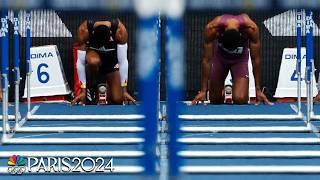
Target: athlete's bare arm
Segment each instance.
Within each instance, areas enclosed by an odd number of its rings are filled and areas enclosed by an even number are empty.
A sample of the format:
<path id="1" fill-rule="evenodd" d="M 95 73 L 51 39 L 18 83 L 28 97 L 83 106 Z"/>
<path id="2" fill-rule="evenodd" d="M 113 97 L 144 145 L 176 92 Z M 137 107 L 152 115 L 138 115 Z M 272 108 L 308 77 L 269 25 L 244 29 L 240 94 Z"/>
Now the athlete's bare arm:
<path id="1" fill-rule="evenodd" d="M 263 93 L 262 93 L 260 84 L 261 78 L 261 69 L 260 50 L 260 44 L 259 29 L 255 22 L 252 21 L 248 15 L 244 14 L 243 15 L 245 20 L 245 24 L 246 28 L 245 30 L 247 33 L 249 38 L 249 42 L 250 54 L 252 62 L 253 69 L 253 73 L 255 80 L 255 85 L 257 101 L 259 102 L 263 102 L 269 104 L 271 104 Z"/>
<path id="2" fill-rule="evenodd" d="M 87 25 L 87 20 L 83 21 L 85 22 L 82 22 L 78 29 L 77 33 L 78 47 L 79 45 L 78 49 L 81 50 L 86 50 L 86 44 L 89 39 L 89 35 Z"/>
<path id="3" fill-rule="evenodd" d="M 196 104 L 198 101 L 202 101 L 205 100 L 207 89 L 208 91 L 208 81 L 211 68 L 211 62 L 213 55 L 213 42 L 217 35 L 218 21 L 219 23 L 220 16 L 218 16 L 206 25 L 206 27 L 204 33 L 205 42 L 204 43 L 204 52 L 202 62 L 202 75 L 201 86 L 201 90 L 197 96 L 196 96 L 192 102 L 192 104 Z"/>

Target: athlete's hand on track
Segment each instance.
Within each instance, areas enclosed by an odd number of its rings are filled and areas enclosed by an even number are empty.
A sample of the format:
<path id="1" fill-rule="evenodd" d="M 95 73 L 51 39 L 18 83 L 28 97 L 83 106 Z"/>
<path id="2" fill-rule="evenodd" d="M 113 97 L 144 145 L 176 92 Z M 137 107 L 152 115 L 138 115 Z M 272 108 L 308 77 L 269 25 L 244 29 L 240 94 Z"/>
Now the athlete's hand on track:
<path id="1" fill-rule="evenodd" d="M 81 104 L 85 105 L 86 103 L 86 92 L 84 91 L 82 91 L 78 96 L 73 99 L 71 103 L 72 105 L 77 104 Z"/>
<path id="2" fill-rule="evenodd" d="M 261 90 L 257 90 L 259 91 L 256 91 L 256 104 L 259 104 L 261 102 L 268 105 L 273 105 L 273 102 L 272 104 Z"/>
<path id="3" fill-rule="evenodd" d="M 123 96 L 124 94 L 124 103 L 126 104 L 131 101 L 134 105 L 137 105 L 136 101 L 128 92 L 124 92 Z"/>
<path id="4" fill-rule="evenodd" d="M 195 98 L 193 99 L 192 104 L 192 105 L 196 104 L 200 101 L 205 101 L 206 99 L 206 94 L 208 94 L 204 91 L 199 91 Z"/>
<path id="5" fill-rule="evenodd" d="M 320 102 L 320 90 L 317 95 L 316 96 L 315 98 L 314 96 L 313 102 Z"/>

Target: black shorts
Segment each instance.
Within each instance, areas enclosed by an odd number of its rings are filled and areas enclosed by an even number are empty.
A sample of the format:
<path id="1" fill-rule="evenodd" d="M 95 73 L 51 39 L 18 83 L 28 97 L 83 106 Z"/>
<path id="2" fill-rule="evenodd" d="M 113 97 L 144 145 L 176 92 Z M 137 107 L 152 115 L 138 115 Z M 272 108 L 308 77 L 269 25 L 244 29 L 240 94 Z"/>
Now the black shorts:
<path id="1" fill-rule="evenodd" d="M 99 69 L 100 73 L 98 74 L 106 74 L 112 72 L 117 71 L 119 70 L 119 66 L 117 56 L 117 52 L 113 53 L 97 51 L 98 50 L 90 49 L 93 50 L 99 55 L 101 63 L 100 70 Z"/>
<path id="2" fill-rule="evenodd" d="M 97 98 L 97 89 L 99 84 L 105 84 L 106 82 L 106 74 L 111 73 L 119 70 L 119 66 L 116 51 L 112 53 L 108 52 L 104 52 L 98 51 L 94 49 L 89 48 L 90 50 L 94 50 L 99 55 L 101 63 L 97 77 L 92 77 L 88 76 L 88 72 L 86 72 L 87 76 L 87 104 L 97 104 L 98 99 Z"/>

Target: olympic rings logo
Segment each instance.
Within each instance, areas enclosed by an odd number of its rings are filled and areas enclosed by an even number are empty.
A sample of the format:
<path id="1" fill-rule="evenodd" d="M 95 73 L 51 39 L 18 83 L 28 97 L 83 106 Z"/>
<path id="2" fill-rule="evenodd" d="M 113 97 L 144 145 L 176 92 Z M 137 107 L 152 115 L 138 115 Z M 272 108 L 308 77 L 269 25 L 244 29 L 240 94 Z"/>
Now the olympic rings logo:
<path id="1" fill-rule="evenodd" d="M 26 170 L 26 167 L 24 166 L 8 166 L 8 172 L 12 175 L 19 175 L 23 174 Z"/>

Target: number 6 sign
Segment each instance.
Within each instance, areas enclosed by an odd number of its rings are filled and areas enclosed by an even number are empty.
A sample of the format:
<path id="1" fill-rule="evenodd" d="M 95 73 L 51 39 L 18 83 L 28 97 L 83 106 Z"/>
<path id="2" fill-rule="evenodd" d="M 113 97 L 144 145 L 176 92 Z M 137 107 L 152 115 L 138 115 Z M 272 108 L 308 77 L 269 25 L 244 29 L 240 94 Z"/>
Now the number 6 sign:
<path id="1" fill-rule="evenodd" d="M 46 45 L 48 46 L 32 47 L 31 50 L 31 68 L 32 72 L 31 75 L 30 88 L 31 86 L 30 95 L 31 97 L 48 96 L 65 95 L 70 93 L 70 89 L 68 84 L 66 80 L 60 56 L 56 45 Z M 26 87 L 25 85 L 24 94 L 24 98 L 26 98 Z"/>

